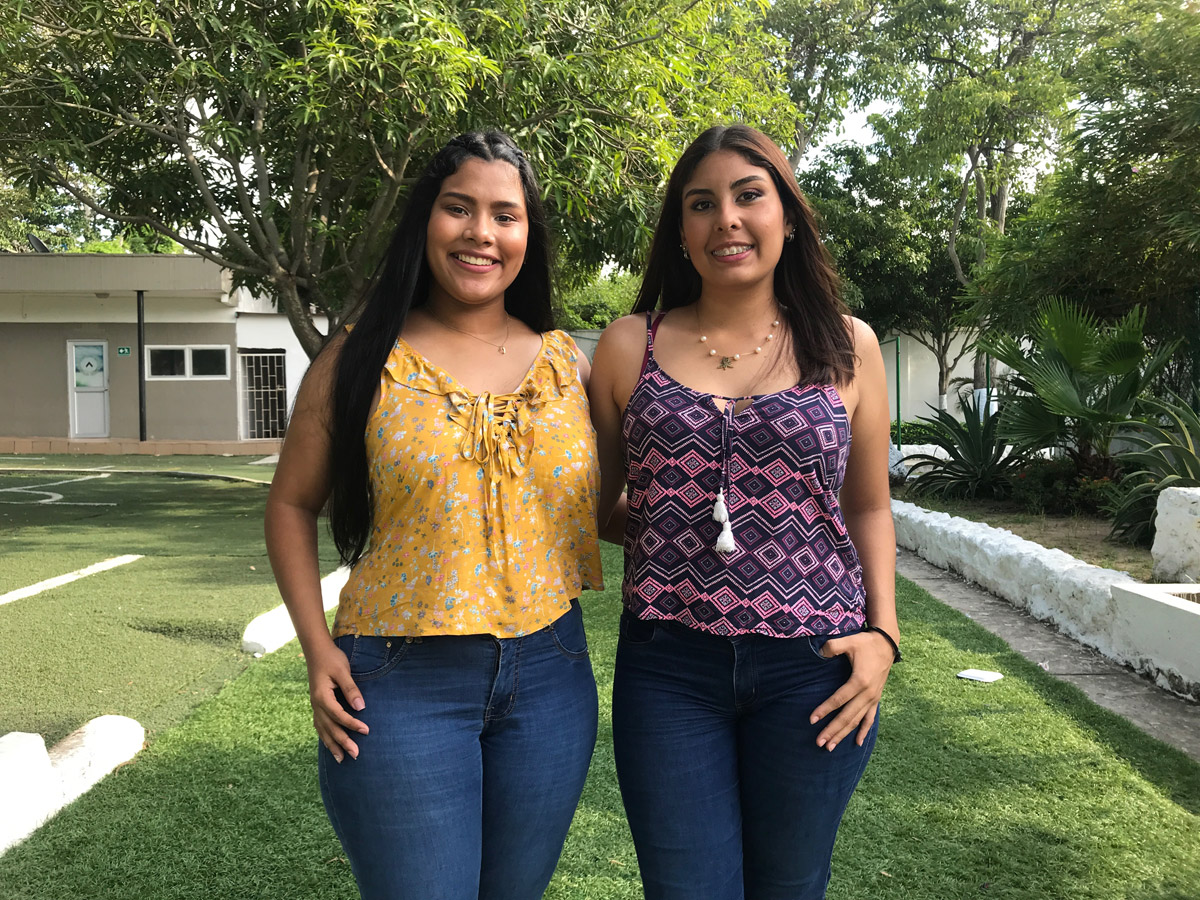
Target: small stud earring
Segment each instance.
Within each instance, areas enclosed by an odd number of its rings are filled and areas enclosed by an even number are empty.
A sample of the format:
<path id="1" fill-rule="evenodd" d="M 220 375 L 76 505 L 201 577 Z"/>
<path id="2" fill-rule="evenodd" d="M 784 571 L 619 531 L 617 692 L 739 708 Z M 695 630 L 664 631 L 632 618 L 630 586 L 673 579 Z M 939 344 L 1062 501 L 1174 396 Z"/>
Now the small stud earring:
<path id="1" fill-rule="evenodd" d="M 690 260 L 690 254 L 686 245 L 681 242 L 680 247 L 684 258 Z"/>

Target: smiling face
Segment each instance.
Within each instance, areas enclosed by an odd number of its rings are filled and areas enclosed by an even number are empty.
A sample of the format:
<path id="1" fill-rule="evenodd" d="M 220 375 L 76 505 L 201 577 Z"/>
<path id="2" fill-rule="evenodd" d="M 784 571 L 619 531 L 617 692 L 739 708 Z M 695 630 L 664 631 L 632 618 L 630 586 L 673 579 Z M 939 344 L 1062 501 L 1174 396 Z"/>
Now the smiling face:
<path id="1" fill-rule="evenodd" d="M 755 165 L 734 150 L 720 150 L 710 154 L 699 163 L 683 189 L 681 228 L 681 240 L 688 250 L 692 263 L 706 287 L 724 287 L 742 289 L 772 285 L 775 267 L 780 258 L 785 237 L 790 228 L 779 194 L 767 169 Z"/>
<path id="2" fill-rule="evenodd" d="M 456 172 L 444 179 L 430 214 L 426 238 L 426 258 L 432 274 L 430 297 L 432 304 L 459 303 L 477 306 L 503 301 L 504 293 L 519 273 L 525 258 L 528 234 L 528 218 L 519 170 L 508 162 L 470 158 L 461 164 Z"/>

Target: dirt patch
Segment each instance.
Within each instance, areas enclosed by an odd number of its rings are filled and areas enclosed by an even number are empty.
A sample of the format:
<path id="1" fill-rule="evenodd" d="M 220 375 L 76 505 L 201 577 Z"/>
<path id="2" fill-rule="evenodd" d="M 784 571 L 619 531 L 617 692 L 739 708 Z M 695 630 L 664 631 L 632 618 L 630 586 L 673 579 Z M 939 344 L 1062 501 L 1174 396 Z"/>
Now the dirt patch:
<path id="1" fill-rule="evenodd" d="M 1112 526 L 1109 521 L 1085 516 L 1059 516 L 1026 513 L 1006 504 L 989 501 L 954 501 L 906 496 L 902 488 L 893 492 L 893 497 L 930 509 L 1008 530 L 1021 537 L 1052 549 L 1059 549 L 1081 560 L 1095 565 L 1126 572 L 1139 581 L 1152 582 L 1153 557 L 1148 549 L 1106 540 Z"/>

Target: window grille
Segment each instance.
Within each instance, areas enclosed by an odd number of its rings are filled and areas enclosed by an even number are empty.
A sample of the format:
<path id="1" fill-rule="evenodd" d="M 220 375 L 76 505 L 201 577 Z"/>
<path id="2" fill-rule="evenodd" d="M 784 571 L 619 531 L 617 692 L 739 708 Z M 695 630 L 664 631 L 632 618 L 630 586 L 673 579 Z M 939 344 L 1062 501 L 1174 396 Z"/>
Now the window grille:
<path id="1" fill-rule="evenodd" d="M 252 351 L 239 353 L 242 402 L 242 414 L 241 431 L 244 439 L 260 439 L 279 438 L 283 436 L 287 419 L 287 400 L 285 355 L 284 351 Z"/>

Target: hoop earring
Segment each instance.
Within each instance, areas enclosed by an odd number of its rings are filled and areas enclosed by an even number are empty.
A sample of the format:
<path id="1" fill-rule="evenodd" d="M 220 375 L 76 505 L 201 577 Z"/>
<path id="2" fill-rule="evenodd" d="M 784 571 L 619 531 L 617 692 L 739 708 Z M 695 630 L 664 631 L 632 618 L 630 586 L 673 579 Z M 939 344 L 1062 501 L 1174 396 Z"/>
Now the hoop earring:
<path id="1" fill-rule="evenodd" d="M 690 254 L 686 244 L 681 242 L 680 246 L 682 254 L 685 259 L 690 260 Z"/>
<path id="2" fill-rule="evenodd" d="M 785 237 L 785 242 L 790 243 L 794 241 L 796 234 L 796 230 L 794 226 L 791 230 Z"/>

